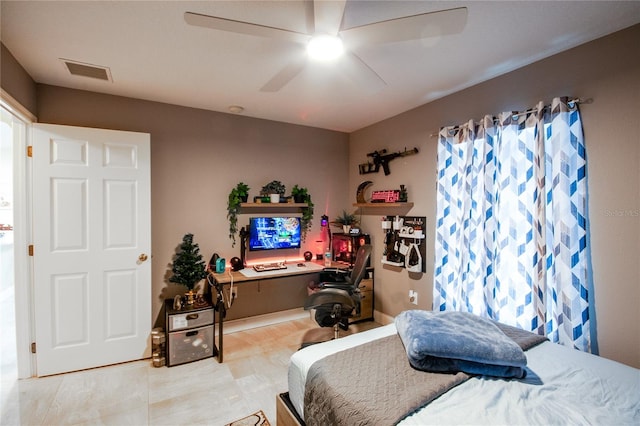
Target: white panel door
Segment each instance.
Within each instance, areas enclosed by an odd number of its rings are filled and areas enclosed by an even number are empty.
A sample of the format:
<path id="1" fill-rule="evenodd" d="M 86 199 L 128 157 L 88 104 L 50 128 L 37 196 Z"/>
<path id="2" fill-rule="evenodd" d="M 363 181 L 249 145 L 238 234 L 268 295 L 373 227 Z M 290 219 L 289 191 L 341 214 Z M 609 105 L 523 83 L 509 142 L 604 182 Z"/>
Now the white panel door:
<path id="1" fill-rule="evenodd" d="M 34 286 L 37 375 L 41 376 L 89 368 L 150 357 L 151 302 L 150 139 L 149 134 L 44 124 L 35 124 L 33 128 Z"/>

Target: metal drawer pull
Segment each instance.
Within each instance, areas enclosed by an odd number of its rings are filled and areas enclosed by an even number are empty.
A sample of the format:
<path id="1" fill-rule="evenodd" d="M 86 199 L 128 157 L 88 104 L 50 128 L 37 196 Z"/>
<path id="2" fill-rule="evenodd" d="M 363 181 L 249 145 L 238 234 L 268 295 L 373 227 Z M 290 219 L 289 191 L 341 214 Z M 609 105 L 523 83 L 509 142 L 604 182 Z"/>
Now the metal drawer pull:
<path id="1" fill-rule="evenodd" d="M 197 314 L 188 314 L 186 317 L 187 320 L 193 320 L 198 319 L 199 315 Z"/>
<path id="2" fill-rule="evenodd" d="M 199 331 L 195 330 L 197 331 L 194 331 L 186 332 L 186 336 L 188 337 L 198 335 Z"/>

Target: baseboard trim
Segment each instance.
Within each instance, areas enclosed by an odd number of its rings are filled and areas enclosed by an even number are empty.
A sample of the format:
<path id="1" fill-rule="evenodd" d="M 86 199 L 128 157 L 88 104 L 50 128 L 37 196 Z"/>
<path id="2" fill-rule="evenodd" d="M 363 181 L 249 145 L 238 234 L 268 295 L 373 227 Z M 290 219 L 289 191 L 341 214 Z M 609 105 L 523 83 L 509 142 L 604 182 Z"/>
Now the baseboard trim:
<path id="1" fill-rule="evenodd" d="M 309 312 L 304 310 L 302 307 L 293 309 L 238 319 L 226 321 L 224 323 L 224 333 L 227 334 L 271 325 L 284 322 L 307 318 L 309 318 Z"/>
<path id="2" fill-rule="evenodd" d="M 395 317 L 388 315 L 378 311 L 374 310 L 374 320 L 378 323 L 383 325 L 387 325 L 393 322 L 394 322 Z"/>
<path id="3" fill-rule="evenodd" d="M 307 318 L 313 319 L 313 314 L 301 308 L 293 309 L 238 319 L 226 321 L 224 323 L 224 333 L 228 334 L 271 325 L 289 321 Z M 394 320 L 394 317 L 374 310 L 374 321 L 383 325 L 391 324 Z"/>

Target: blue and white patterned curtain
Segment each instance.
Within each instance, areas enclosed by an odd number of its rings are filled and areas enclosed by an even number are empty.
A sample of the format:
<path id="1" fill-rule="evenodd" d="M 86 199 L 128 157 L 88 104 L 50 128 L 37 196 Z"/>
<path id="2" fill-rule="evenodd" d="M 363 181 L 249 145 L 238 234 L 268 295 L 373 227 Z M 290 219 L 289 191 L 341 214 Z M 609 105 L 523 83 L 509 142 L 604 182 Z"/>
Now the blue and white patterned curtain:
<path id="1" fill-rule="evenodd" d="M 586 155 L 578 105 L 556 97 L 549 108 L 540 103 L 535 109 L 520 114 L 504 113 L 496 118 L 487 115 L 480 123 L 469 122 L 461 126 L 442 128 L 439 137 L 434 292 L 433 310 L 467 311 L 546 336 L 551 340 L 585 351 L 591 351 L 589 304 L 590 279 L 588 272 L 590 261 L 587 227 Z"/>

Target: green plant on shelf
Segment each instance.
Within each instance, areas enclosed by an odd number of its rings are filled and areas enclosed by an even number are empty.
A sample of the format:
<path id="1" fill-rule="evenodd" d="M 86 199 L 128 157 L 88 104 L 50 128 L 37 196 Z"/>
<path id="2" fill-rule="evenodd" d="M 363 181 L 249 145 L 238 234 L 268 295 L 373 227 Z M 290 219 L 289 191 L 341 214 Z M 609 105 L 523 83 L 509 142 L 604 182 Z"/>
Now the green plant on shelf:
<path id="1" fill-rule="evenodd" d="M 338 226 L 353 226 L 357 224 L 358 222 L 357 218 L 356 218 L 355 214 L 349 213 L 347 213 L 344 209 L 342 213 L 342 214 L 336 217 L 331 223 L 332 224 Z"/>
<path id="2" fill-rule="evenodd" d="M 237 215 L 239 214 L 241 203 L 247 202 L 249 193 L 250 187 L 241 181 L 231 191 L 228 196 L 227 213 L 227 217 L 229 221 L 229 237 L 232 241 L 232 247 L 234 247 L 236 242 L 235 237 L 238 231 L 237 226 Z"/>
<path id="3" fill-rule="evenodd" d="M 281 196 L 285 195 L 286 188 L 284 184 L 276 180 L 274 180 L 263 186 L 261 190 L 260 195 L 264 196 L 268 196 L 272 194 L 278 194 Z"/>
<path id="4" fill-rule="evenodd" d="M 291 195 L 293 198 L 295 203 L 305 203 L 308 205 L 302 209 L 301 223 L 302 239 L 304 241 L 306 240 L 306 236 L 308 232 L 311 228 L 314 211 L 314 205 L 308 192 L 308 189 L 304 187 L 299 187 L 297 184 L 292 188 Z"/>

